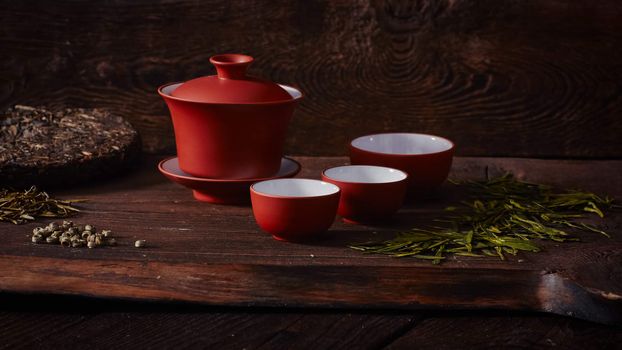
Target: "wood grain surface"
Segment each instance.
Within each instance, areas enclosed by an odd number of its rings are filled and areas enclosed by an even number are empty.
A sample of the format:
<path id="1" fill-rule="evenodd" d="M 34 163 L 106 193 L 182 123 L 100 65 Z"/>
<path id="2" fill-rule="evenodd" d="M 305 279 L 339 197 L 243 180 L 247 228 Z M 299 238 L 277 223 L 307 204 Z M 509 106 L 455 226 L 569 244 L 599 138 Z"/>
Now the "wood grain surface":
<path id="1" fill-rule="evenodd" d="M 290 125 L 287 153 L 303 155 L 343 155 L 347 141 L 365 133 L 396 130 L 439 134 L 456 141 L 458 154 L 471 155 L 537 157 L 621 157 L 622 69 L 622 5 L 617 0 L 532 0 L 524 1 L 502 0 L 437 0 L 262 1 L 194 0 L 154 1 L 0 1 L 0 108 L 16 103 L 61 106 L 104 107 L 131 120 L 142 134 L 147 151 L 174 153 L 174 140 L 166 106 L 156 93 L 157 85 L 213 73 L 207 58 L 219 52 L 243 52 L 257 58 L 250 71 L 255 75 L 300 87 L 306 96 Z"/>
<path id="2" fill-rule="evenodd" d="M 435 311 L 379 312 L 356 310 L 327 310 L 220 308 L 194 305 L 108 301 L 86 298 L 35 297 L 1 294 L 0 303 L 0 349 L 108 349 L 113 348 L 238 349 L 483 349 L 539 349 L 557 347 L 565 349 L 616 349 L 622 340 L 622 330 L 618 327 L 601 325 L 571 318 L 538 313 L 528 313 L 500 311 L 458 312 Z"/>
<path id="3" fill-rule="evenodd" d="M 348 248 L 347 244 L 392 236 L 397 231 L 429 223 L 442 212 L 442 208 L 460 198 L 453 186 L 447 186 L 433 199 L 405 207 L 391 224 L 383 226 L 350 225 L 337 221 L 331 230 L 331 238 L 311 244 L 290 244 L 277 241 L 259 230 L 248 207 L 211 205 L 193 200 L 189 190 L 169 182 L 155 170 L 156 159 L 150 159 L 141 170 L 120 180 L 58 193 L 61 197 L 88 199 L 82 206 L 84 210 L 74 221 L 88 223 L 117 232 L 119 247 L 97 249 L 64 249 L 58 246 L 31 244 L 28 234 L 37 223 L 19 226 L 5 224 L 0 232 L 0 272 L 0 291 L 27 293 L 47 293 L 141 300 L 195 302 L 214 305 L 299 307 L 361 307 L 371 309 L 498 309 L 544 311 L 606 323 L 619 324 L 622 320 L 622 217 L 613 214 L 603 223 L 613 235 L 612 240 L 592 234 L 582 234 L 583 243 L 541 243 L 545 250 L 537 254 L 524 254 L 506 261 L 488 258 L 455 257 L 438 267 L 424 261 L 361 254 Z M 510 171 L 525 179 L 567 187 L 578 187 L 622 198 L 622 179 L 616 175 L 622 168 L 622 161 L 551 161 L 523 159 L 457 158 L 451 176 L 457 178 L 481 178 Z M 322 168 L 347 162 L 345 158 L 302 158 L 302 177 L 318 177 Z M 147 239 L 148 249 L 137 249 L 132 246 L 135 239 Z"/>
<path id="4" fill-rule="evenodd" d="M 595 327 L 591 324 L 574 320 L 540 316 L 532 317 L 521 315 L 497 313 L 482 317 L 466 314 L 457 316 L 435 317 L 423 320 L 407 332 L 387 346 L 387 349 L 545 349 L 555 348 L 566 349 L 612 349 L 619 348 L 622 337 L 622 333 L 619 328 L 607 327 Z"/>

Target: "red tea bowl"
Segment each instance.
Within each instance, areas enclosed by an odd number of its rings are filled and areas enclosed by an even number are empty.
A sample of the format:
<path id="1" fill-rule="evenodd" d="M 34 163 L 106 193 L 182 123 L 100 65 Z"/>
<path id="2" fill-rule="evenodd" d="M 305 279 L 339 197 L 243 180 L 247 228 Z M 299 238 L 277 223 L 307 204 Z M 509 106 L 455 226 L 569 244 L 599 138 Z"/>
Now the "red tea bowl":
<path id="1" fill-rule="evenodd" d="M 182 83 L 171 83 L 160 87 L 158 91 L 168 106 L 173 124 L 179 166 L 185 172 L 193 176 L 214 179 L 244 179 L 269 177 L 279 170 L 287 128 L 297 104 L 302 97 L 302 93 L 293 87 L 277 84 L 246 76 L 246 69 L 252 61 L 252 57 L 243 55 L 230 54 L 214 56 L 209 60 L 216 66 L 218 75 L 202 77 Z"/>
<path id="2" fill-rule="evenodd" d="M 454 151 L 454 144 L 449 139 L 432 135 L 412 133 L 384 133 L 364 136 L 352 140 L 349 147 L 351 164 L 360 165 L 372 165 L 383 166 L 401 170 L 407 173 L 409 177 L 409 192 L 417 194 L 424 194 L 436 190 L 447 179 L 452 163 Z"/>
<path id="3" fill-rule="evenodd" d="M 340 191 L 338 186 L 323 181 L 297 178 L 298 179 L 278 179 L 259 182 L 251 185 L 251 200 L 253 213 L 257 223 L 261 229 L 269 233 L 277 240 L 300 242 L 312 240 L 321 237 L 328 230 L 335 220 L 339 203 Z"/>
<path id="4" fill-rule="evenodd" d="M 408 176 L 404 171 L 386 167 L 362 165 L 350 165 L 330 168 L 323 171 L 322 180 L 336 185 L 340 188 L 341 192 L 338 214 L 343 217 L 346 222 L 358 223 L 375 222 L 387 220 L 400 209 L 403 203 L 408 186 Z"/>

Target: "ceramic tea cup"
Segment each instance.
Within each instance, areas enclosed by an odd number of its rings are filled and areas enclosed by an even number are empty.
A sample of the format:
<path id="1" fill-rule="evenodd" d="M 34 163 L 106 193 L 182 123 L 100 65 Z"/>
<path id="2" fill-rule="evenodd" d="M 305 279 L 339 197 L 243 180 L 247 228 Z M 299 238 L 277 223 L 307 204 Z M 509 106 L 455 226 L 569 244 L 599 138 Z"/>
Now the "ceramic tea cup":
<path id="1" fill-rule="evenodd" d="M 346 221 L 358 223 L 382 221 L 387 219 L 397 212 L 402 205 L 408 186 L 408 176 L 405 172 L 395 169 L 386 167 L 362 165 L 350 165 L 330 168 L 323 171 L 322 178 L 325 182 L 333 183 L 339 187 L 341 192 L 338 214 L 343 217 Z"/>
<path id="2" fill-rule="evenodd" d="M 253 213 L 257 223 L 265 231 L 273 235 L 274 239 L 288 241 L 306 241 L 320 237 L 333 223 L 337 213 L 340 195 L 340 188 L 333 184 L 317 180 L 295 178 L 297 179 L 279 179 L 263 181 L 251 185 L 251 200 Z"/>
<path id="3" fill-rule="evenodd" d="M 438 188 L 447 178 L 451 167 L 454 151 L 454 144 L 448 139 L 434 135 L 411 133 L 384 133 L 364 136 L 354 139 L 349 146 L 351 163 L 359 165 L 373 165 L 389 167 L 405 171 L 409 176 L 409 188 L 411 192 L 420 193 L 428 193 Z"/>

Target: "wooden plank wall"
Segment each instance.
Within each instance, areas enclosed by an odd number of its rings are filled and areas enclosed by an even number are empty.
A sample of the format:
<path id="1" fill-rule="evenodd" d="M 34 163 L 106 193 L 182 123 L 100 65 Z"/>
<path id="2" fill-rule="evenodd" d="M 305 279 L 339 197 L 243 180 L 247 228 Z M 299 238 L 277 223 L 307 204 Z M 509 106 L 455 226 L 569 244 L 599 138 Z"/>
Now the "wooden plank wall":
<path id="1" fill-rule="evenodd" d="M 156 93 L 157 85 L 214 73 L 207 59 L 215 53 L 242 52 L 257 58 L 251 70 L 255 75 L 298 86 L 307 94 L 291 125 L 286 153 L 305 155 L 344 155 L 348 139 L 370 132 L 402 130 L 440 134 L 455 140 L 460 155 L 599 158 L 622 157 L 622 4 L 617 0 L 361 0 L 321 1 L 141 0 L 81 1 L 0 1 L 0 108 L 16 103 L 105 107 L 128 118 L 142 133 L 146 151 L 174 153 L 174 140 L 166 106 Z"/>

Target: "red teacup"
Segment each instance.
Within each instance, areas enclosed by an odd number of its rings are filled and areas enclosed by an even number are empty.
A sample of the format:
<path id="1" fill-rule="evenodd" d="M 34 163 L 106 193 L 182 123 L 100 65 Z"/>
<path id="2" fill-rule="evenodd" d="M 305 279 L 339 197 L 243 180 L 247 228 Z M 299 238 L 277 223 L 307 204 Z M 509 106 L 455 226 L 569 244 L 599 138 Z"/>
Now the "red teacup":
<path id="1" fill-rule="evenodd" d="M 385 166 L 405 171 L 410 177 L 410 191 L 417 193 L 427 193 L 436 189 L 446 180 L 451 167 L 455 145 L 449 140 L 438 136 L 412 133 L 387 133 L 363 136 L 355 139 L 350 143 L 350 158 L 352 164 Z"/>
<path id="2" fill-rule="evenodd" d="M 333 223 L 336 216 L 340 193 L 339 187 L 323 181 L 307 179 L 276 179 L 256 183 L 251 186 L 251 198 L 253 213 L 258 224 L 263 230 L 273 235 L 274 239 L 288 241 L 304 241 L 320 237 Z"/>
<path id="3" fill-rule="evenodd" d="M 338 214 L 348 221 L 357 223 L 362 222 L 374 222 L 388 219 L 402 206 L 408 185 L 408 175 L 404 172 L 396 169 L 376 166 L 351 165 L 325 169 L 321 176 L 324 181 L 337 185 L 341 190 L 341 194 Z"/>

